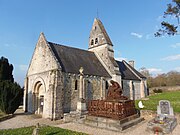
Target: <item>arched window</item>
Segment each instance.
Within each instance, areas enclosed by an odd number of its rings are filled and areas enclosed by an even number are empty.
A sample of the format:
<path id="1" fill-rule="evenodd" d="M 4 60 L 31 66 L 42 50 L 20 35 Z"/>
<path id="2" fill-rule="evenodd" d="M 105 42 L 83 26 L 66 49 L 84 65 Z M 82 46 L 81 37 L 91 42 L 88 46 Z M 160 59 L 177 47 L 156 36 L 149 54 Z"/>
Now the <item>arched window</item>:
<path id="1" fill-rule="evenodd" d="M 75 82 L 75 90 L 77 90 L 77 79 Z"/>
<path id="2" fill-rule="evenodd" d="M 91 43 L 91 45 L 94 45 L 94 40 L 92 38 Z"/>
<path id="3" fill-rule="evenodd" d="M 98 38 L 95 39 L 95 44 L 99 43 L 98 42 Z"/>
<path id="4" fill-rule="evenodd" d="M 106 81 L 106 85 L 105 86 L 107 90 L 109 86 L 108 84 L 108 81 Z"/>
<path id="5" fill-rule="evenodd" d="M 95 30 L 98 28 L 95 26 L 94 29 Z"/>

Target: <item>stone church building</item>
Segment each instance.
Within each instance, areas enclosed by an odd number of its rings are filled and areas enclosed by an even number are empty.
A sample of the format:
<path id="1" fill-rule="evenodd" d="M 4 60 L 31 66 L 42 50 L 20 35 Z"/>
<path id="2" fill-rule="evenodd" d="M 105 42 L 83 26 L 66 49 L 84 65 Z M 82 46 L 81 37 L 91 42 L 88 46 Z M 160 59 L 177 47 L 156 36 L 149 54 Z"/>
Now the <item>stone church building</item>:
<path id="1" fill-rule="evenodd" d="M 120 84 L 123 89 L 123 95 L 127 96 L 132 100 L 143 98 L 147 95 L 147 91 L 146 78 L 141 74 L 134 68 L 134 64 L 133 60 L 128 63 L 125 61 L 119 61 L 115 60 L 114 55 L 113 45 L 102 23 L 99 19 L 95 19 L 90 33 L 88 50 L 84 50 L 54 43 L 47 41 L 47 40 L 43 33 L 41 33 L 37 43 L 31 60 L 29 66 L 25 80 L 24 103 L 24 110 L 33 113 L 42 115 L 42 117 L 47 118 L 54 120 L 63 117 L 63 113 L 68 113 L 72 111 L 85 110 L 88 102 L 93 99 L 105 99 L 110 80 L 116 81 Z"/>

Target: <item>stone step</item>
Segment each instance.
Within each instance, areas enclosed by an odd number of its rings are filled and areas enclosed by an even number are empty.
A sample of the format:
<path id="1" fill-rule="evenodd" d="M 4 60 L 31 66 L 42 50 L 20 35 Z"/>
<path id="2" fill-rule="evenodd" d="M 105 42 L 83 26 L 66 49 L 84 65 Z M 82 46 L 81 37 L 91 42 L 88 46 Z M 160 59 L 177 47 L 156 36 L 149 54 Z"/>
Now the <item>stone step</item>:
<path id="1" fill-rule="evenodd" d="M 135 115 L 132 115 L 126 118 L 120 120 L 120 124 L 127 123 L 129 121 L 133 120 L 140 117 L 139 116 L 138 114 L 133 114 Z"/>
<path id="2" fill-rule="evenodd" d="M 124 130 L 137 124 L 143 121 L 145 119 L 141 117 L 137 118 L 136 118 L 121 125 L 122 130 Z"/>
<path id="3" fill-rule="evenodd" d="M 118 131 L 121 131 L 126 129 L 139 123 L 145 119 L 143 118 L 142 118 L 137 115 L 134 115 L 130 116 L 126 118 L 121 121 L 122 120 L 115 120 L 108 118 L 93 116 L 86 116 L 86 118 L 85 118 L 83 123 L 91 126 L 102 128 Z"/>

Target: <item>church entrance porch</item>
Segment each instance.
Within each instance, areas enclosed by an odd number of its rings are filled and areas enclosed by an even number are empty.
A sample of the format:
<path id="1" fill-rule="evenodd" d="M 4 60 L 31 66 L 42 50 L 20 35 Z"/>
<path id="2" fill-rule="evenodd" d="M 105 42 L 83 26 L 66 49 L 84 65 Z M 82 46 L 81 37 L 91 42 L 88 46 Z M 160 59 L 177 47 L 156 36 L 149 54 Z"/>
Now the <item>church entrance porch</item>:
<path id="1" fill-rule="evenodd" d="M 42 81 L 39 81 L 35 83 L 33 93 L 33 97 L 32 106 L 33 104 L 32 109 L 33 107 L 33 112 L 34 114 L 38 114 L 42 116 L 43 115 L 44 105 L 44 87 L 42 83 L 40 82 Z"/>

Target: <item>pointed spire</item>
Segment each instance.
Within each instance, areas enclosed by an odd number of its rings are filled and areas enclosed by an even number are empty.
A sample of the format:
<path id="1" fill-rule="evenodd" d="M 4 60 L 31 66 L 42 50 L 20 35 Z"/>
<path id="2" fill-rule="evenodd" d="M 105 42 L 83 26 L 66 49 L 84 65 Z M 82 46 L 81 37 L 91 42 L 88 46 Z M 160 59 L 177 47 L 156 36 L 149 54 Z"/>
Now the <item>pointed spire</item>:
<path id="1" fill-rule="evenodd" d="M 42 31 L 40 34 L 40 37 L 42 37 L 46 39 L 44 33 Z"/>
<path id="2" fill-rule="evenodd" d="M 103 25 L 101 21 L 97 18 L 95 18 L 94 21 L 90 34 L 89 41 L 89 48 L 96 46 L 103 45 L 103 44 L 107 44 L 112 46 L 113 45 Z"/>
<path id="3" fill-rule="evenodd" d="M 39 41 L 40 39 L 42 41 L 43 39 L 46 43 L 47 42 L 46 38 L 43 32 L 41 32 L 39 37 Z"/>

